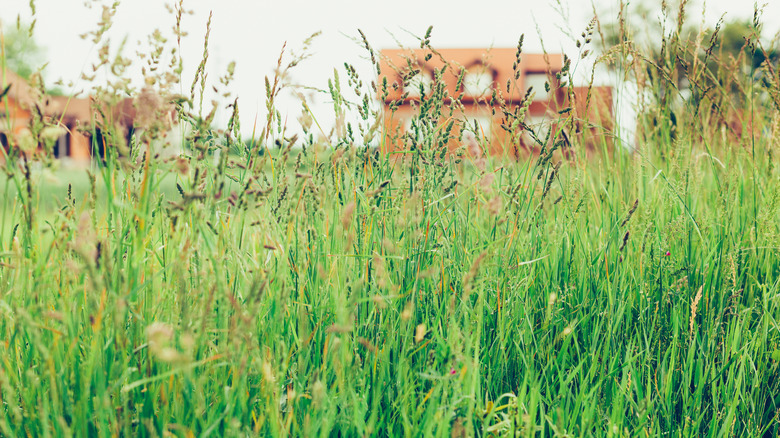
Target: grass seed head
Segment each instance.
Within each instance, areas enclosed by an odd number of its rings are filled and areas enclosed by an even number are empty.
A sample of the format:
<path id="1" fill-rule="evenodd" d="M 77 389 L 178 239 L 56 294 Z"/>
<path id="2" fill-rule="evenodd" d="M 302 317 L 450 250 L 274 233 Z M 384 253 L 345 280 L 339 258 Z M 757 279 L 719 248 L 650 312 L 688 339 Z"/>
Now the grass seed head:
<path id="1" fill-rule="evenodd" d="M 419 343 L 423 341 L 427 333 L 427 330 L 425 324 L 418 324 L 415 330 L 415 343 Z"/>
<path id="2" fill-rule="evenodd" d="M 691 309 L 689 325 L 690 332 L 691 336 L 693 335 L 695 320 L 697 313 L 699 303 L 702 297 L 703 285 L 701 285 L 691 303 Z"/>

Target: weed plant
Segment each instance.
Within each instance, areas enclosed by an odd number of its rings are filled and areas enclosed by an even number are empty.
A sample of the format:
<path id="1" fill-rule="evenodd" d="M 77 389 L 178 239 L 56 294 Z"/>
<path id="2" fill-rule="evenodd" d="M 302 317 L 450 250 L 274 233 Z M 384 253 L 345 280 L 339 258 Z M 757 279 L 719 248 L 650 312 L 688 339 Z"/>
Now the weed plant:
<path id="1" fill-rule="evenodd" d="M 582 37 L 580 54 L 634 79 L 648 98 L 638 119 L 636 152 L 615 146 L 614 133 L 572 106 L 551 115 L 546 136 L 529 130 L 522 107 L 499 102 L 509 152 L 526 134 L 536 141 L 536 153 L 492 157 L 481 134 L 452 115 L 460 100 L 436 84 L 418 99 L 418 114 L 406 132 L 387 130 L 377 95 L 393 84 L 360 77 L 349 63 L 329 83 L 338 126 L 326 134 L 304 100 L 299 133 L 288 132 L 274 101 L 287 87 L 286 74 L 308 55 L 280 56 L 276 74 L 266 79 L 268 117 L 249 139 L 242 138 L 237 103 L 226 127 L 213 129 L 214 111 L 204 107 L 208 40 L 195 79 L 183 85 L 178 50 L 183 4 L 172 7 L 175 25 L 171 41 L 155 33 L 145 57 L 148 89 L 134 92 L 143 128 L 125 145 L 105 109 L 90 138 L 107 153 L 88 170 L 89 188 L 82 193 L 63 192 L 55 209 L 41 208 L 37 194 L 48 186 L 35 168 L 53 168 L 44 127 L 58 122 L 39 113 L 30 131 L 36 146 L 27 150 L 13 137 L 4 153 L 5 192 L 0 208 L 0 433 L 4 436 L 662 436 L 778 436 L 780 301 L 780 190 L 774 149 L 780 136 L 778 72 L 770 62 L 751 70 L 749 60 L 719 54 L 717 35 L 697 45 L 680 37 L 681 24 L 665 33 L 661 55 L 654 58 L 623 33 L 617 45 L 596 54 L 591 41 L 602 28 L 595 18 Z M 129 86 L 123 75 L 129 61 L 110 51 L 104 37 L 116 9 L 107 8 L 93 38 L 101 57 L 93 68 L 111 79 L 92 92 L 108 108 Z M 153 146 L 170 128 L 160 123 L 173 110 L 186 137 L 182 156 L 158 157 Z M 757 16 L 743 53 L 763 51 Z M 558 84 L 571 99 L 573 68 L 570 60 Z M 380 55 L 361 35 L 358 39 L 378 70 Z M 233 67 L 214 85 L 228 94 Z M 404 146 L 399 153 L 379 153 L 391 141 Z M 429 29 L 420 45 L 435 57 Z M 690 97 L 680 97 L 681 77 L 690 83 Z M 578 153 L 596 137 L 595 154 Z"/>

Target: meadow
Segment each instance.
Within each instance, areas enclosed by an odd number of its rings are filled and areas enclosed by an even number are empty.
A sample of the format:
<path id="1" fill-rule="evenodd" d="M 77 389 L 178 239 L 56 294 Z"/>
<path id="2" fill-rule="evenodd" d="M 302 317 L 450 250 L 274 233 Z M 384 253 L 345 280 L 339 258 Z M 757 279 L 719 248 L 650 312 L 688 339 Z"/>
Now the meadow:
<path id="1" fill-rule="evenodd" d="M 719 52 L 717 36 L 692 48 L 681 32 L 682 24 L 665 39 L 659 57 L 632 44 L 628 37 L 597 55 L 599 63 L 632 73 L 652 97 L 638 118 L 636 151 L 619 146 L 614 133 L 571 109 L 552 113 L 546 134 L 538 133 L 534 153 L 489 155 L 479 131 L 446 113 L 456 99 L 435 85 L 420 98 L 419 113 L 408 132 L 386 132 L 375 90 L 346 73 L 331 87 L 335 111 L 353 111 L 369 102 L 359 121 L 321 136 L 315 113 L 301 123 L 302 135 L 288 134 L 273 101 L 283 90 L 284 73 L 301 60 L 281 61 L 277 75 L 266 79 L 269 114 L 251 138 L 242 138 L 237 114 L 219 128 L 197 104 L 207 85 L 200 69 L 190 95 L 176 101 L 180 125 L 188 127 L 182 157 L 157 158 L 152 147 L 164 128 L 150 126 L 124 155 L 113 151 L 77 176 L 60 171 L 46 153 L 7 152 L 0 218 L 0 435 L 18 436 L 777 436 L 780 431 L 780 282 L 780 183 L 776 152 L 780 131 L 778 75 L 770 61 L 752 69 L 748 55 L 764 51 L 755 32 L 737 58 Z M 524 133 L 523 105 L 506 109 L 505 130 Z M 598 33 L 595 20 L 582 36 L 583 57 Z M 380 153 L 384 141 L 408 145 L 402 153 Z M 684 76 L 692 93 L 682 98 L 677 87 Z M 429 34 L 421 38 L 421 46 L 435 54 Z M 371 60 L 378 54 L 367 41 L 362 41 Z M 573 82 L 564 74 L 561 86 L 567 93 Z M 509 135 L 507 151 L 521 140 Z M 110 97 L 110 86 L 96 91 Z"/>

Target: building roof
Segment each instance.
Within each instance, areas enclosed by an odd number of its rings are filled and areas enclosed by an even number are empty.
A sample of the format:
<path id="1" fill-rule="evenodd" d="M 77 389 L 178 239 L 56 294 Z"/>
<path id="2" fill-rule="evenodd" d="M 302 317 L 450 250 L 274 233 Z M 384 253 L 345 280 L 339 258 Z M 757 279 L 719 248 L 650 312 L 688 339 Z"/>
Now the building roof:
<path id="1" fill-rule="evenodd" d="M 0 86 L 3 90 L 10 85 L 8 96 L 24 108 L 29 109 L 34 105 L 36 92 L 30 85 L 28 81 L 12 71 L 6 68 L 4 69 L 0 68 Z"/>
<path id="2" fill-rule="evenodd" d="M 4 89 L 9 85 L 8 97 L 25 110 L 31 110 L 38 104 L 43 115 L 62 120 L 65 123 L 74 123 L 78 121 L 85 123 L 93 121 L 91 98 L 77 98 L 69 96 L 47 96 L 39 97 L 39 92 L 30 83 L 27 79 L 6 68 L 0 70 L 0 86 Z"/>
<path id="3" fill-rule="evenodd" d="M 54 117 L 62 117 L 63 119 L 78 120 L 82 122 L 86 122 L 92 120 L 92 106 L 89 98 L 77 98 L 66 96 L 52 96 L 47 99 L 47 104 L 44 111 L 47 115 Z"/>

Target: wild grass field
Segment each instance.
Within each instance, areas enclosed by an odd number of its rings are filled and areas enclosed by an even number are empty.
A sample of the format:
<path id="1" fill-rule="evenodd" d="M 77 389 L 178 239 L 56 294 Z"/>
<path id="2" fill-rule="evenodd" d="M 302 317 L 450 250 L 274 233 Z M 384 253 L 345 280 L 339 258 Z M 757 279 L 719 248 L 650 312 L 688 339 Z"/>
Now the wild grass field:
<path id="1" fill-rule="evenodd" d="M 622 29 L 617 43 L 591 56 L 634 77 L 651 97 L 638 119 L 636 152 L 617 145 L 614 132 L 602 132 L 592 154 L 583 153 L 588 123 L 574 109 L 554 114 L 534 153 L 517 158 L 485 155 L 485 140 L 446 113 L 453 100 L 435 87 L 420 98 L 419 113 L 409 133 L 383 133 L 378 102 L 355 124 L 321 138 L 309 122 L 294 140 L 273 109 L 285 65 L 267 81 L 269 117 L 251 139 L 241 138 L 237 116 L 225 127 L 214 127 L 196 102 L 206 86 L 197 76 L 188 99 L 178 100 L 179 123 L 189 127 L 183 156 L 163 159 L 154 155 L 155 128 L 137 136 L 129 154 L 111 153 L 78 176 L 49 169 L 54 161 L 44 153 L 23 155 L 11 145 L 5 161 L 0 238 L 0 435 L 20 436 L 778 436 L 780 408 L 780 226 L 778 75 L 771 61 L 754 67 L 755 54 L 769 51 L 758 38 L 759 16 L 737 57 L 724 54 L 715 37 L 685 37 L 682 24 L 669 30 L 658 53 L 638 47 Z M 357 97 L 331 89 L 337 112 L 376 97 L 366 77 Z M 380 154 L 377 144 L 393 137 L 411 147 L 403 154 Z M 523 131 L 523 107 L 506 110 L 506 129 Z M 600 28 L 595 20 L 583 35 L 583 54 Z M 684 98 L 677 88 L 685 77 L 692 92 Z M 453 140 L 464 145 L 448 153 L 444 146 Z M 434 54 L 430 34 L 420 40 Z M 378 53 L 364 40 L 369 59 Z"/>

